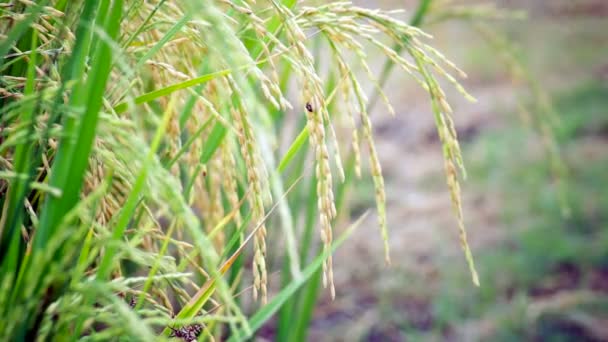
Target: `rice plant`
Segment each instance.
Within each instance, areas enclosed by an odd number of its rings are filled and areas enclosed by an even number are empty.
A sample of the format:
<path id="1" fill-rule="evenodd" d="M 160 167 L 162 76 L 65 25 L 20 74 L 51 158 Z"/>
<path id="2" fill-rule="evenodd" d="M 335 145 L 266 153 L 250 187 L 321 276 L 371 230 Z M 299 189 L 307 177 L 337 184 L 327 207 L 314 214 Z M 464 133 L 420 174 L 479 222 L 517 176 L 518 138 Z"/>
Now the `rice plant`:
<path id="1" fill-rule="evenodd" d="M 522 83 L 531 95 L 533 101 L 527 105 L 524 100 L 518 103 L 520 117 L 523 124 L 541 137 L 542 146 L 547 155 L 547 161 L 551 168 L 551 176 L 556 187 L 560 204 L 562 217 L 566 218 L 570 216 L 570 204 L 567 200 L 568 186 L 568 170 L 561 155 L 560 147 L 555 137 L 555 132 L 560 128 L 561 124 L 549 94 L 534 74 L 522 59 L 521 53 L 512 41 L 502 32 L 489 24 L 497 20 L 512 20 L 521 21 L 526 18 L 526 13 L 522 11 L 501 9 L 491 2 L 465 6 L 447 2 L 441 5 L 435 2 L 436 9 L 430 12 L 428 18 L 428 25 L 438 24 L 450 20 L 457 20 L 465 22 L 473 28 L 479 35 L 496 53 L 497 58 L 504 66 L 513 82 Z"/>
<path id="2" fill-rule="evenodd" d="M 450 106 L 440 83 L 447 83 L 474 101 L 457 80 L 467 75 L 432 46 L 432 38 L 418 27 L 432 1 L 422 0 L 410 24 L 396 18 L 399 11 L 374 10 L 343 2 L 307 6 L 294 0 L 145 1 L 141 0 L 7 0 L 0 2 L 1 20 L 0 199 L 0 338 L 10 340 L 99 340 L 125 338 L 131 340 L 177 339 L 242 340 L 249 337 L 283 307 L 298 307 L 303 319 L 280 327 L 278 335 L 293 333 L 292 339 L 303 340 L 317 292 L 317 278 L 335 298 L 332 253 L 349 235 L 358 222 L 334 237 L 340 224 L 339 215 L 348 185 L 360 177 L 371 177 L 374 183 L 379 230 L 385 245 L 385 260 L 390 261 L 384 180 L 374 140 L 366 85 L 371 83 L 391 114 L 392 108 L 369 64 L 368 53 L 374 48 L 428 92 L 444 154 L 446 176 L 460 232 L 461 242 L 474 283 L 479 285 L 463 222 L 459 183 L 464 167 Z M 362 175 L 362 144 L 367 151 L 370 176 Z M 271 255 L 285 257 L 283 268 L 270 263 Z M 297 293 L 308 280 L 311 286 Z M 280 287 L 274 276 L 280 270 Z"/>

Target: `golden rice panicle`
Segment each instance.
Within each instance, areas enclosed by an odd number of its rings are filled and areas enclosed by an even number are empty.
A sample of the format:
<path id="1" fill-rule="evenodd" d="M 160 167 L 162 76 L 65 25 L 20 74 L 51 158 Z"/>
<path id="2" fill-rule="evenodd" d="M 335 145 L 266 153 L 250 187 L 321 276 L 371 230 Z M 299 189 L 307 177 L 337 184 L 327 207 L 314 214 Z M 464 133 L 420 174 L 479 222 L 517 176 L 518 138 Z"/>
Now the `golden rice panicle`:
<path id="1" fill-rule="evenodd" d="M 260 43 L 263 55 L 253 56 L 256 60 L 260 60 L 263 57 L 265 57 L 270 66 L 270 79 L 263 75 L 265 77 L 259 79 L 263 82 L 262 89 L 267 99 L 268 99 L 278 108 L 284 110 L 288 108 L 292 108 L 291 104 L 285 98 L 280 87 L 280 80 L 276 65 L 274 61 L 274 57 L 269 48 L 269 44 L 273 44 L 278 48 L 285 48 L 282 42 L 277 38 L 273 32 L 269 32 L 266 28 L 266 24 L 265 20 L 256 15 L 253 11 L 251 11 L 250 5 L 244 4 L 251 13 L 247 15 L 249 22 L 260 42 L 262 42 L 268 39 L 268 44 Z M 267 90 L 263 90 L 265 86 Z"/>
<path id="2" fill-rule="evenodd" d="M 105 173 L 101 161 L 95 157 L 89 159 L 89 166 L 84 181 L 83 192 L 85 195 L 93 191 L 100 186 L 104 179 Z M 99 207 L 96 214 L 96 221 L 104 225 L 108 223 L 114 213 L 120 208 L 116 202 L 116 199 L 107 194 L 100 199 Z"/>
<path id="3" fill-rule="evenodd" d="M 355 110 L 353 107 L 352 91 L 349 82 L 342 82 L 341 87 L 341 91 L 345 105 L 352 131 L 351 145 L 353 150 L 354 160 L 354 168 L 356 177 L 361 179 L 361 155 L 359 146 L 360 142 L 355 114 Z M 349 71 L 346 65 L 341 58 L 338 58 L 338 63 L 342 79 L 348 79 L 349 75 Z"/>
<path id="4" fill-rule="evenodd" d="M 463 178 L 466 178 L 466 171 L 464 164 L 455 126 L 452 117 L 452 109 L 448 102 L 444 92 L 438 85 L 436 81 L 432 81 L 432 98 L 434 109 L 439 115 L 436 119 L 436 122 L 440 137 L 444 147 L 445 158 L 449 159 L 456 163 L 458 166 Z"/>
<path id="5" fill-rule="evenodd" d="M 279 79 L 277 69 L 270 50 L 267 44 L 260 43 L 261 51 L 253 51 L 258 54 L 251 57 L 257 61 L 264 59 L 270 66 L 271 79 L 257 67 L 251 68 L 251 72 L 255 79 L 260 80 L 260 88 L 265 98 L 276 108 L 284 110 L 291 107 L 290 103 L 285 99 L 279 85 Z M 251 8 L 252 3 L 244 2 L 237 4 L 232 1 L 221 0 L 226 4 L 244 16 L 243 18 L 252 29 L 257 36 L 258 42 L 262 42 L 269 38 L 269 43 L 274 44 L 280 43 L 273 33 L 266 30 L 266 24 L 264 20 L 258 16 Z"/>
<path id="6" fill-rule="evenodd" d="M 254 286 L 253 293 L 254 299 L 258 299 L 258 293 L 261 293 L 261 298 L 264 303 L 266 300 L 266 274 L 265 259 L 266 249 L 265 244 L 266 228 L 262 221 L 264 217 L 264 207 L 262 195 L 262 182 L 258 172 L 257 163 L 254 156 L 254 146 L 252 142 L 252 136 L 248 132 L 250 129 L 248 121 L 245 115 L 239 109 L 233 109 L 233 115 L 236 127 L 239 133 L 239 143 L 247 171 L 247 180 L 251 188 L 251 192 L 249 196 L 249 201 L 252 212 L 252 218 L 256 225 L 263 224 L 254 236 L 254 253 L 253 264 Z"/>
<path id="7" fill-rule="evenodd" d="M 302 13 L 301 25 L 317 25 L 328 36 L 342 76 L 349 79 L 359 104 L 360 119 L 362 126 L 363 135 L 369 146 L 370 154 L 370 161 L 376 194 L 376 200 L 378 211 L 378 218 L 385 251 L 385 260 L 389 262 L 389 256 L 388 231 L 386 223 L 386 203 L 383 177 L 377 153 L 373 141 L 371 123 L 367 114 L 366 107 L 367 100 L 355 76 L 341 56 L 340 52 L 336 46 L 341 44 L 354 52 L 371 81 L 379 88 L 374 76 L 365 61 L 366 56 L 362 46 L 352 35 L 356 35 L 372 41 L 377 44 L 383 44 L 371 36 L 371 33 L 378 33 L 377 29 L 369 25 L 353 20 L 356 19 L 381 20 L 392 25 L 391 19 L 377 11 L 371 11 L 354 7 L 347 3 L 335 3 L 323 7 L 329 9 L 333 12 L 339 12 L 346 17 L 342 20 L 335 20 L 328 24 L 326 15 L 323 10 L 308 8 Z M 342 86 L 343 95 L 348 103 L 351 89 L 347 86 Z M 383 92 L 379 89 L 382 98 L 390 112 L 394 112 Z M 400 57 L 391 49 L 386 47 L 386 51 L 392 53 L 396 59 Z M 357 143 L 358 135 L 354 129 L 353 143 Z M 353 146 L 356 159 L 358 154 L 358 144 Z M 352 124 L 355 119 L 351 119 Z"/>
<path id="8" fill-rule="evenodd" d="M 320 216 L 320 233 L 324 251 L 328 251 L 331 247 L 332 239 L 332 231 L 331 222 L 336 214 L 332 186 L 332 177 L 330 169 L 329 158 L 327 147 L 325 143 L 325 133 L 323 117 L 319 109 L 320 102 L 316 96 L 310 91 L 308 81 L 304 86 L 304 97 L 306 100 L 305 110 L 307 117 L 307 122 L 315 157 L 315 171 L 317 179 L 318 208 Z M 323 264 L 323 283 L 325 288 L 329 286 L 332 298 L 335 298 L 335 289 L 333 279 L 332 258 L 331 253 Z"/>
<path id="9" fill-rule="evenodd" d="M 273 3 L 278 13 L 282 16 L 286 34 L 289 44 L 294 47 L 290 52 L 296 55 L 291 60 L 299 60 L 303 63 L 295 63 L 294 69 L 303 80 L 303 98 L 305 105 L 305 112 L 307 116 L 307 126 L 310 134 L 310 138 L 315 157 L 315 173 L 317 178 L 318 207 L 320 218 L 320 233 L 324 251 L 328 252 L 331 248 L 333 237 L 331 222 L 336 216 L 336 210 L 334 202 L 333 185 L 329 159 L 329 154 L 326 142 L 325 124 L 329 125 L 331 137 L 335 146 L 336 166 L 342 180 L 344 173 L 339 152 L 338 143 L 330 121 L 325 101 L 322 82 L 315 70 L 313 58 L 305 45 L 307 38 L 302 29 L 295 21 L 295 17 L 288 8 L 274 1 Z M 330 253 L 328 257 L 323 263 L 323 285 L 330 288 L 331 297 L 335 299 L 335 289 L 333 275 L 332 257 Z"/>
<path id="10" fill-rule="evenodd" d="M 290 41 L 295 47 L 295 51 L 300 59 L 305 62 L 301 72 L 308 83 L 308 91 L 315 96 L 316 105 L 315 109 L 321 116 L 321 122 L 325 124 L 329 127 L 331 142 L 334 148 L 334 156 L 336 168 L 341 181 L 345 181 L 345 174 L 341 159 L 337 137 L 335 130 L 331 121 L 329 115 L 325 101 L 322 82 L 314 68 L 314 61 L 312 56 L 305 45 L 307 38 L 299 25 L 295 24 L 294 16 L 289 9 L 283 6 L 277 6 L 285 17 L 285 25 L 287 29 L 287 35 Z"/>
<path id="11" fill-rule="evenodd" d="M 380 85 L 377 80 L 366 61 L 366 57 L 362 50 L 358 49 L 359 50 L 355 50 L 358 57 L 359 64 L 361 65 L 369 79 L 372 82 L 377 93 L 380 97 L 390 115 L 395 116 L 395 111 L 389 100 L 387 96 Z"/>
<path id="12" fill-rule="evenodd" d="M 426 46 L 418 40 L 414 38 L 410 47 L 411 51 L 412 51 L 416 54 L 416 58 L 421 60 L 424 64 L 433 68 L 437 74 L 443 77 L 451 83 L 454 88 L 460 92 L 466 99 L 472 102 L 476 102 L 476 99 L 470 94 L 466 90 L 455 78 L 432 58 L 429 55 L 424 47 Z M 444 56 L 440 54 L 435 54 L 433 50 L 429 51 L 443 62 L 450 66 L 454 64 L 446 59 L 440 59 Z M 466 74 L 459 69 L 455 69 L 459 74 L 462 73 L 466 78 Z"/>
<path id="13" fill-rule="evenodd" d="M 430 96 L 439 138 L 442 143 L 447 184 L 450 192 L 452 205 L 456 214 L 459 228 L 460 241 L 472 278 L 473 283 L 477 286 L 480 285 L 478 276 L 470 248 L 468 244 L 467 236 L 462 211 L 462 206 L 460 188 L 456 167 L 454 163 L 460 166 L 464 175 L 464 170 L 460 148 L 457 139 L 456 131 L 451 116 L 451 108 L 447 103 L 444 92 L 441 89 L 437 81 L 429 71 L 424 63 L 425 59 L 421 55 L 419 51 L 409 49 L 418 66 L 418 70 L 425 80 Z"/>
<path id="14" fill-rule="evenodd" d="M 457 179 L 457 171 L 452 160 L 446 158 L 444 162 L 446 170 L 447 182 L 450 191 L 452 204 L 458 220 L 460 244 L 465 254 L 465 257 L 471 274 L 473 283 L 477 286 L 480 286 L 479 278 L 475 267 L 473 257 L 468 242 L 466 230 L 464 224 L 462 209 L 460 189 L 459 183 Z"/>
<path id="15" fill-rule="evenodd" d="M 471 250 L 468 244 L 467 236 L 463 218 L 461 194 L 455 162 L 459 165 L 464 175 L 464 168 L 462 165 L 462 159 L 457 140 L 452 131 L 454 127 L 449 127 L 452 123 L 445 123 L 451 121 L 451 117 L 441 114 L 438 127 L 439 134 L 442 141 L 444 153 L 444 160 L 447 183 L 450 193 L 452 205 L 454 209 L 457 218 L 459 229 L 460 242 L 471 274 L 473 283 L 477 286 L 480 286 L 479 279 L 474 263 Z"/>
<path id="16" fill-rule="evenodd" d="M 457 134 L 453 120 L 451 116 L 446 111 L 444 116 L 451 138 L 451 148 L 452 154 L 451 158 L 457 165 L 460 171 L 463 178 L 466 179 L 466 175 L 467 175 L 463 160 L 461 151 L 457 136 Z"/>
<path id="17" fill-rule="evenodd" d="M 261 225 L 254 236 L 254 251 L 253 266 L 254 286 L 253 293 L 254 299 L 257 299 L 259 294 L 263 303 L 267 302 L 267 273 L 265 260 L 266 254 L 266 228 L 264 222 L 265 211 L 264 206 L 264 194 L 268 192 L 263 186 L 263 182 L 260 167 L 261 163 L 261 158 L 258 153 L 252 127 L 244 108 L 240 103 L 240 93 L 234 81 L 230 81 L 229 83 L 233 92 L 234 102 L 238 104 L 239 108 L 231 107 L 231 112 L 236 129 L 238 133 L 238 141 L 241 148 L 241 153 L 244 160 L 247 173 L 247 181 L 251 189 L 249 196 L 249 201 L 252 212 L 252 219 L 256 226 Z"/>
<path id="18" fill-rule="evenodd" d="M 384 246 L 385 262 L 390 265 L 390 248 L 388 238 L 388 230 L 386 218 L 386 199 L 384 183 L 381 166 L 379 160 L 373 139 L 373 133 L 371 121 L 366 110 L 366 99 L 358 81 L 353 76 L 351 80 L 355 94 L 359 102 L 360 110 L 360 118 L 362 125 L 363 134 L 368 146 L 368 150 L 370 155 L 370 166 L 374 184 L 378 219 Z"/>
<path id="19" fill-rule="evenodd" d="M 39 41 L 43 43 L 43 45 L 49 45 L 52 41 L 57 40 L 57 36 L 60 34 L 59 29 L 59 25 L 54 25 L 52 21 L 60 20 L 60 18 L 65 17 L 64 13 L 50 6 L 43 6 L 40 14 L 30 25 L 31 28 L 37 31 Z M 19 11 L 20 7 L 12 5 L 10 3 L 3 7 L 3 19 L 8 18 L 17 19 L 24 15 Z M 1 33 L 0 37 L 5 38 L 5 34 L 10 31 L 7 29 L 11 26 L 12 20 L 2 20 L 5 22 L 0 24 Z M 28 7 L 38 6 L 36 2 L 29 0 L 20 0 L 19 2 Z M 41 58 L 46 59 L 49 57 L 41 53 Z M 17 13 L 11 12 L 17 10 Z"/>
<path id="20" fill-rule="evenodd" d="M 112 175 L 113 181 L 110 187 L 107 191 L 100 199 L 95 218 L 101 224 L 107 224 L 122 207 L 130 190 L 128 184 L 120 173 Z M 84 181 L 84 185 L 82 192 L 85 196 L 89 194 L 99 187 L 107 176 L 107 173 L 103 157 L 94 151 L 93 155 L 89 159 L 89 166 Z M 102 150 L 107 148 L 101 139 L 97 139 L 95 143 L 95 150 Z"/>

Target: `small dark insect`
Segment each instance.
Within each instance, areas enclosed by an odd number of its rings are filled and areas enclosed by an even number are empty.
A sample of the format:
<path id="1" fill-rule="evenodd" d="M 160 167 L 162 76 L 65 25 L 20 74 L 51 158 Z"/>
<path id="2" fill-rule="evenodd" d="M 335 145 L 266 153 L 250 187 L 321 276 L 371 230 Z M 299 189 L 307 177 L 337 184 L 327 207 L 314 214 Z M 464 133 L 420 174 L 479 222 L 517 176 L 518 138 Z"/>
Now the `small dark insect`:
<path id="1" fill-rule="evenodd" d="M 132 296 L 129 302 L 129 306 L 132 308 L 134 308 L 136 305 L 136 300 L 134 296 Z"/>
<path id="2" fill-rule="evenodd" d="M 305 106 L 306 110 L 311 113 L 313 112 L 313 108 L 312 106 L 308 101 Z"/>
<path id="3" fill-rule="evenodd" d="M 172 331 L 169 337 L 175 337 L 180 338 L 184 341 L 189 342 L 195 341 L 202 330 L 202 325 L 198 324 L 194 324 L 178 328 L 169 327 Z"/>

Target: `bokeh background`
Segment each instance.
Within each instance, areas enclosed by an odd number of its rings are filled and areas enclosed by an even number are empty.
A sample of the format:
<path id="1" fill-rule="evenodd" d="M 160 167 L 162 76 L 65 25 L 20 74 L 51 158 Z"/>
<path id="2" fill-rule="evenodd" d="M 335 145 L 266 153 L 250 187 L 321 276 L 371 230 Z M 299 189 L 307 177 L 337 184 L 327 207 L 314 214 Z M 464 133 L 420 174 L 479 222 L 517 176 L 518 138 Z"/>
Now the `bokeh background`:
<path id="1" fill-rule="evenodd" d="M 523 63 L 526 77 L 515 77 L 508 58 L 467 20 L 450 20 L 441 24 L 423 23 L 423 29 L 435 36 L 431 43 L 470 75 L 463 83 L 479 102 L 470 104 L 455 91 L 449 92 L 469 177 L 462 184 L 465 220 L 481 280 L 481 288 L 473 286 L 459 245 L 457 227 L 443 173 L 442 157 L 427 95 L 403 73 L 395 72 L 385 88 L 397 112 L 392 118 L 379 103 L 373 113 L 376 139 L 386 181 L 392 264 L 386 268 L 375 217 L 370 216 L 338 253 L 334 260 L 338 297 L 332 302 L 326 291 L 316 307 L 309 337 L 312 341 L 608 341 L 608 0 L 496 0 L 497 8 L 525 11 L 527 18 L 484 21 L 492 30 L 509 39 L 510 53 Z M 352 218 L 374 205 L 373 184 L 364 177 L 348 195 Z M 552 123 L 554 140 L 558 145 L 565 172 L 556 172 L 546 136 L 537 120 L 551 120 L 537 102 L 552 106 L 556 120 Z M 384 1 L 358 0 L 359 6 L 407 9 L 410 17 L 418 1 Z M 379 57 L 372 63 L 378 71 L 383 61 Z M 452 1 L 458 4 L 479 4 L 479 1 Z"/>

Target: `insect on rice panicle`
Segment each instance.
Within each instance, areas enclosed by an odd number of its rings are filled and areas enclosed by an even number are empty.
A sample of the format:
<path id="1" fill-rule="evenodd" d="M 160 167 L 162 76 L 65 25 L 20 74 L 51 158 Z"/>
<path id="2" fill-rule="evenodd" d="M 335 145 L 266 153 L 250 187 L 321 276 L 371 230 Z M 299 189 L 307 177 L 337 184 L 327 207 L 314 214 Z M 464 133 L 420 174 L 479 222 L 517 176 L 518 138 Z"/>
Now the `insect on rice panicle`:
<path id="1" fill-rule="evenodd" d="M 311 104 L 309 103 L 311 102 L 307 102 L 305 106 L 305 107 L 308 112 L 312 113 L 314 110 Z"/>

